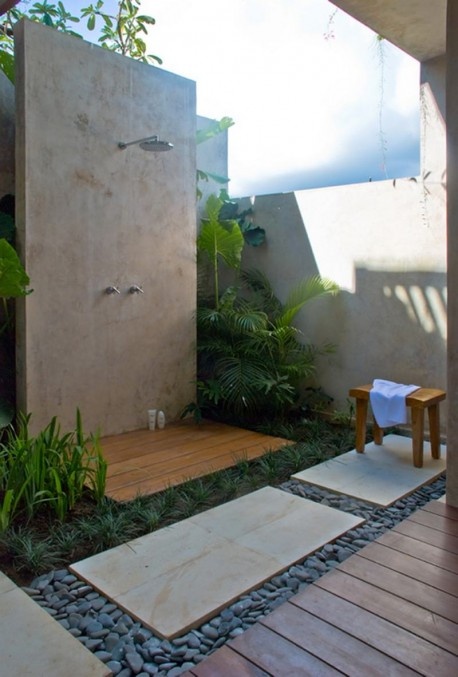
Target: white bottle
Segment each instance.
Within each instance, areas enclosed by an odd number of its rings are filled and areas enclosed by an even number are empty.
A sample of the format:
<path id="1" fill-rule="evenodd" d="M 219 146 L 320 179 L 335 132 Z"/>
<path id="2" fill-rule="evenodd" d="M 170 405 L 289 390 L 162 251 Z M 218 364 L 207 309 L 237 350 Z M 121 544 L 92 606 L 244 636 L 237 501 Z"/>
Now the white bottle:
<path id="1" fill-rule="evenodd" d="M 157 425 L 158 429 L 163 429 L 165 426 L 165 415 L 163 411 L 162 410 L 157 413 Z"/>
<path id="2" fill-rule="evenodd" d="M 155 409 L 151 409 L 153 410 L 148 410 L 148 427 L 150 431 L 155 430 L 156 424 L 157 414 L 157 410 Z"/>

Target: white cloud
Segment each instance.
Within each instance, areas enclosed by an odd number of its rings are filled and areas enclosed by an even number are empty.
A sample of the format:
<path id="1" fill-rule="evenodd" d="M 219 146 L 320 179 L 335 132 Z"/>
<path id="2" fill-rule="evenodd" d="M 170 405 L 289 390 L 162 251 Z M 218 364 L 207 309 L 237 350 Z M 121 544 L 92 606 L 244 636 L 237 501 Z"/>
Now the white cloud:
<path id="1" fill-rule="evenodd" d="M 198 114 L 217 118 L 227 115 L 234 118 L 237 125 L 230 130 L 230 171 L 233 194 L 243 194 L 255 175 L 258 182 L 286 175 L 332 167 L 354 153 L 355 144 L 378 147 L 380 133 L 381 63 L 374 34 L 342 12 L 337 13 L 333 26 L 334 38 L 326 40 L 324 36 L 333 7 L 327 0 L 231 0 L 202 0 L 192 3 L 187 0 L 142 0 L 142 11 L 154 16 L 158 22 L 149 35 L 151 51 L 162 56 L 166 69 L 197 81 Z M 383 119 L 387 129 L 396 129 L 392 117 L 402 116 L 415 125 L 418 102 L 418 66 L 414 61 L 392 46 L 384 45 Z M 397 141 L 388 139 L 389 154 Z"/>

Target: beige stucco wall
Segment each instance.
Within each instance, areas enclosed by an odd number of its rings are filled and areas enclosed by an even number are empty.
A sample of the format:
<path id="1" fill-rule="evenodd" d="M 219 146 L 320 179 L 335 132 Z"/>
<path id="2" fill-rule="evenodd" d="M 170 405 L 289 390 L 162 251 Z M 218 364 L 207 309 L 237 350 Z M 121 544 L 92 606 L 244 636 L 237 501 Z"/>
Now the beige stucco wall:
<path id="1" fill-rule="evenodd" d="M 436 184 L 441 184 L 445 186 L 446 172 L 445 88 L 446 76 L 446 59 L 444 55 L 421 64 L 420 76 L 421 80 L 420 94 L 421 128 L 421 173 L 426 187 Z"/>
<path id="2" fill-rule="evenodd" d="M 343 290 L 337 297 L 318 299 L 302 310 L 296 321 L 306 340 L 318 345 L 328 342 L 336 344 L 336 352 L 318 361 L 317 384 L 335 399 L 334 407 L 345 408 L 348 388 L 380 378 L 426 386 L 445 387 L 446 377 L 445 235 L 444 228 L 445 195 L 442 187 L 432 187 L 425 203 L 421 181 L 397 180 L 302 191 L 289 194 L 256 197 L 254 204 L 256 222 L 266 228 L 268 241 L 263 248 L 245 248 L 244 267 L 260 267 L 267 273 L 281 299 L 285 299 L 289 288 L 302 278 L 318 273 L 337 282 Z"/>
<path id="3" fill-rule="evenodd" d="M 17 27 L 17 215 L 21 253 L 34 291 L 18 309 L 18 398 L 23 411 L 32 412 L 35 430 L 56 414 L 65 428 L 73 424 L 76 406 L 81 408 L 86 430 L 100 429 L 105 434 L 146 427 L 148 408 L 163 409 L 169 421 L 193 398 L 195 373 L 194 320 L 196 272 L 195 267 L 195 84 L 189 80 L 121 56 L 28 21 Z M 120 151 L 117 144 L 154 134 L 175 144 L 172 151 L 164 153 L 143 152 L 137 145 Z M 121 294 L 106 295 L 103 290 L 110 285 L 119 287 Z M 127 289 L 136 284 L 145 289 L 143 294 L 130 294 Z"/>
<path id="4" fill-rule="evenodd" d="M 15 126 L 14 122 L 15 112 L 14 86 L 1 70 L 0 72 L 0 198 L 4 195 L 10 193 L 14 193 L 14 152 Z"/>

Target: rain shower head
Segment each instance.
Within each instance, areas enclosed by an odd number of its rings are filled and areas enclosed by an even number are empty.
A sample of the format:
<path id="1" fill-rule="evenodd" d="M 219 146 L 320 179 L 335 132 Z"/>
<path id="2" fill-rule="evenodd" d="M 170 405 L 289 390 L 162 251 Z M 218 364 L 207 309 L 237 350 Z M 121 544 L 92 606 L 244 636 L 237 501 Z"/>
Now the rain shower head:
<path id="1" fill-rule="evenodd" d="M 173 148 L 173 144 L 169 142 L 161 140 L 155 135 L 130 142 L 127 143 L 123 142 L 119 142 L 117 146 L 121 149 L 124 149 L 132 145 L 139 145 L 143 150 L 148 151 L 160 152 L 165 151 L 171 150 Z"/>

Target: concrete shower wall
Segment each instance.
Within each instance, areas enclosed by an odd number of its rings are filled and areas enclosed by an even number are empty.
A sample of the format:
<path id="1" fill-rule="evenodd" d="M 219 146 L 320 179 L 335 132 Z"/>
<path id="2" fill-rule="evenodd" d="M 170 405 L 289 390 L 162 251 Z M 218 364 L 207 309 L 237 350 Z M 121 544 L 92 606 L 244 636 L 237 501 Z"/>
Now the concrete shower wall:
<path id="1" fill-rule="evenodd" d="M 31 412 L 34 430 L 42 427 L 56 414 L 64 428 L 73 427 L 76 407 L 81 408 L 85 429 L 110 434 L 147 427 L 146 409 L 163 408 L 168 421 L 177 417 L 181 409 L 194 398 L 195 358 L 194 318 L 196 277 L 195 262 L 195 84 L 189 80 L 121 56 L 37 24 L 25 21 L 16 27 L 17 93 L 17 220 L 20 250 L 34 291 L 18 308 L 18 400 L 23 411 Z M 116 144 L 155 134 L 175 144 L 172 151 L 164 153 L 143 152 L 137 145 L 121 151 Z M 131 285 L 142 286 L 144 294 L 129 294 Z M 110 286 L 117 286 L 121 293 L 108 295 L 103 291 Z"/>

